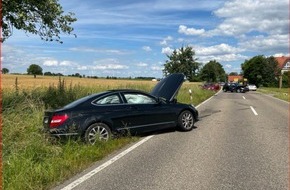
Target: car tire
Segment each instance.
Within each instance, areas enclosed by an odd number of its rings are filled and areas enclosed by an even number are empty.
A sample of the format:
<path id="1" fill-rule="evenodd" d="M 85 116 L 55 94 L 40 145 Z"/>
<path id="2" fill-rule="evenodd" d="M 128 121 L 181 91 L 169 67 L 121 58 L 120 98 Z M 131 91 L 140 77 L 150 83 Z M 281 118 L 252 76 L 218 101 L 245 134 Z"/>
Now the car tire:
<path id="1" fill-rule="evenodd" d="M 90 125 L 87 129 L 85 133 L 85 142 L 92 145 L 96 143 L 98 141 L 108 141 L 111 137 L 112 134 L 110 129 L 107 124 L 101 123 L 97 123 Z"/>
<path id="2" fill-rule="evenodd" d="M 239 89 L 237 89 L 237 92 L 240 93 L 242 91 Z"/>
<path id="3" fill-rule="evenodd" d="M 195 120 L 193 115 L 190 111 L 186 110 L 182 112 L 181 113 L 178 118 L 178 126 L 180 130 L 185 131 L 189 131 L 193 129 L 194 127 Z"/>

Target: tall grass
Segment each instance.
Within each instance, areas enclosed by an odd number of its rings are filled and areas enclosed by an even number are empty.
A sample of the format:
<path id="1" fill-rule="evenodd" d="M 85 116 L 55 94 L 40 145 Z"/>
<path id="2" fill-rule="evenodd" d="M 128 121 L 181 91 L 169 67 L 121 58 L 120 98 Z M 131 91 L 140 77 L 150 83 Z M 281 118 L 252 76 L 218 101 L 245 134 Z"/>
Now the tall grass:
<path id="1" fill-rule="evenodd" d="M 263 88 L 258 88 L 258 91 L 263 93 L 271 95 L 279 99 L 284 100 L 290 102 L 289 91 L 290 93 L 290 88 L 273 88 L 261 87 Z"/>
<path id="2" fill-rule="evenodd" d="M 27 90 L 19 90 L 17 87 L 13 90 L 5 90 L 2 97 L 3 115 L 3 165 L 4 189 L 34 189 L 48 189 L 52 187 L 86 168 L 94 162 L 103 158 L 111 152 L 124 146 L 129 143 L 136 141 L 139 137 L 125 137 L 112 140 L 106 143 L 100 142 L 93 146 L 86 145 L 80 140 L 70 140 L 63 142 L 59 141 L 53 142 L 42 132 L 42 125 L 43 113 L 45 109 L 59 107 L 65 104 L 88 94 L 94 93 L 113 88 L 107 85 L 92 87 L 86 87 L 78 85 L 67 84 L 60 78 L 58 85 L 45 88 L 43 87 Z M 184 84 L 179 93 L 178 100 L 185 103 L 190 103 L 188 91 L 190 87 L 193 91 L 193 103 L 196 104 L 212 95 L 212 92 L 201 90 L 197 85 L 189 84 Z M 116 88 L 132 88 L 146 91 L 150 91 L 154 84 L 150 85 L 135 84 L 122 84 Z"/>

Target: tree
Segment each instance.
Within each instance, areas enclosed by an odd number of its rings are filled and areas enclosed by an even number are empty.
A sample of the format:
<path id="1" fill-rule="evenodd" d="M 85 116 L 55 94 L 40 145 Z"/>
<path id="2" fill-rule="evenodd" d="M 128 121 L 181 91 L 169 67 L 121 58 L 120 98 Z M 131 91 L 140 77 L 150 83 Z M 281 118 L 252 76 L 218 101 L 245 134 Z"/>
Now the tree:
<path id="1" fill-rule="evenodd" d="M 204 65 L 204 66 L 201 70 L 200 75 L 201 79 L 208 82 L 216 82 L 225 81 L 226 75 L 225 71 L 220 63 L 215 60 L 213 60 Z"/>
<path id="2" fill-rule="evenodd" d="M 50 72 L 45 72 L 44 75 L 47 76 L 51 76 L 54 75 Z"/>
<path id="3" fill-rule="evenodd" d="M 71 24 L 77 20 L 74 16 L 74 13 L 69 12 L 68 14 L 64 14 L 62 7 L 58 2 L 58 0 L 47 0 L 43 1 L 27 0 L 26 1 L 20 0 L 2 0 L 2 36 L 3 34 L 2 42 L 9 38 L 13 33 L 13 28 L 24 31 L 28 33 L 39 35 L 42 40 L 49 41 L 56 41 L 62 43 L 60 39 L 60 34 L 62 33 L 71 34 L 73 30 Z"/>
<path id="4" fill-rule="evenodd" d="M 30 74 L 34 75 L 34 78 L 36 78 L 36 75 L 42 75 L 43 73 L 42 74 L 42 69 L 39 65 L 33 64 L 32 65 L 31 64 L 27 70 L 27 73 Z"/>
<path id="5" fill-rule="evenodd" d="M 277 86 L 278 83 L 277 76 L 280 73 L 277 62 L 273 56 L 267 58 L 263 55 L 259 55 L 254 57 L 249 60 L 245 60 L 245 62 L 241 65 L 244 74 L 244 78 L 247 78 L 249 82 L 254 84 L 259 87 L 260 86 L 267 86 L 265 87 Z"/>
<path id="6" fill-rule="evenodd" d="M 9 73 L 9 69 L 5 68 L 3 68 L 2 71 L 3 74 L 5 74 Z"/>
<path id="7" fill-rule="evenodd" d="M 236 76 L 240 75 L 236 72 L 232 72 L 228 74 L 231 76 Z"/>
<path id="8" fill-rule="evenodd" d="M 287 88 L 288 87 L 289 89 L 290 85 L 289 80 L 290 75 L 290 71 L 286 72 L 285 71 L 282 75 L 282 87 Z"/>
<path id="9" fill-rule="evenodd" d="M 189 81 L 193 81 L 197 80 L 197 73 L 199 69 L 200 65 L 196 60 L 198 59 L 194 58 L 195 54 L 194 50 L 190 47 L 181 47 L 181 48 L 177 50 L 175 49 L 171 55 L 167 55 L 168 59 L 169 58 L 164 65 L 164 68 L 163 73 L 164 73 L 166 77 L 168 74 L 177 73 L 182 73 L 186 76 Z"/>

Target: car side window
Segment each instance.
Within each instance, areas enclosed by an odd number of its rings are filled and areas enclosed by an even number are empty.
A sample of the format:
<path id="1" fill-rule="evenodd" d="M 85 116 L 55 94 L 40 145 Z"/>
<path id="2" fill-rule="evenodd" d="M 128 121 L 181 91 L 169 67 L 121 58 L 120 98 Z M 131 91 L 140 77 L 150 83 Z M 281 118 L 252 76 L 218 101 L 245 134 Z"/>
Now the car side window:
<path id="1" fill-rule="evenodd" d="M 92 103 L 102 105 L 105 104 L 119 104 L 121 103 L 120 99 L 118 95 L 111 95 L 104 97 L 95 101 L 95 102 Z"/>
<path id="2" fill-rule="evenodd" d="M 149 96 L 143 95 L 145 94 L 131 93 L 125 93 L 124 96 L 128 104 L 152 104 L 156 103 L 156 100 L 153 98 Z"/>

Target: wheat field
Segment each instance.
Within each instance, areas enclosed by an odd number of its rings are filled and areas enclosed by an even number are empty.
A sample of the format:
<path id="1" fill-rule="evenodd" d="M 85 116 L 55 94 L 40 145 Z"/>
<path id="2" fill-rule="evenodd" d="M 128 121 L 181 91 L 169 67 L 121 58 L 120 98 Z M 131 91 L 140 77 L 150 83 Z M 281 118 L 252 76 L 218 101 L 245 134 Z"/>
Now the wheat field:
<path id="1" fill-rule="evenodd" d="M 16 89 L 16 85 L 19 90 L 24 90 L 40 88 L 45 88 L 51 86 L 57 86 L 59 83 L 59 76 L 38 76 L 35 78 L 31 75 L 21 75 L 5 74 L 1 74 L 1 89 L 6 90 Z M 155 86 L 157 83 L 156 81 L 140 80 L 136 80 L 114 79 L 104 79 L 84 78 L 61 76 L 61 80 L 65 81 L 66 85 L 73 85 L 71 86 L 77 85 L 85 87 L 90 87 L 94 88 L 98 87 L 102 87 L 102 89 L 109 88 L 107 89 L 118 88 L 128 88 L 137 86 L 145 86 L 149 89 Z M 201 83 L 184 82 L 183 86 L 195 84 L 197 85 Z"/>
<path id="2" fill-rule="evenodd" d="M 19 89 L 30 89 L 42 87 L 47 87 L 51 85 L 57 85 L 59 81 L 59 77 L 57 76 L 38 76 L 35 78 L 31 75 L 18 75 L 6 74 L 2 74 L 1 77 L 1 86 L 3 90 L 7 89 L 11 89 L 15 88 L 16 84 L 16 79 L 17 81 L 17 85 Z M 62 75 L 61 80 L 65 80 L 66 84 L 78 85 L 88 87 L 106 86 L 115 87 L 130 85 L 147 85 L 151 86 L 155 84 L 156 84 L 156 82 L 150 81 L 134 80 L 112 79 L 103 79 L 85 78 L 71 77 L 63 76 Z"/>

